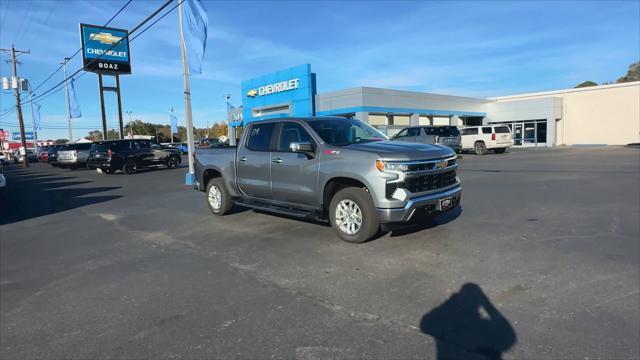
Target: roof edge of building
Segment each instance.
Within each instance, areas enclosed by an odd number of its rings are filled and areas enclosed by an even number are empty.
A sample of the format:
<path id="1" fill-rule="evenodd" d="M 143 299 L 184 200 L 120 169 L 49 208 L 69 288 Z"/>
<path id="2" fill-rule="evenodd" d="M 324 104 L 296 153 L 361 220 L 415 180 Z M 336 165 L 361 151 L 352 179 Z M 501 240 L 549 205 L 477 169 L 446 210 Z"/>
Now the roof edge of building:
<path id="1" fill-rule="evenodd" d="M 525 93 L 519 94 L 502 96 L 492 97 L 486 98 L 489 100 L 504 100 L 511 99 L 524 98 L 534 96 L 539 96 L 561 94 L 566 93 L 588 91 L 602 90 L 604 89 L 635 86 L 640 86 L 640 81 L 634 81 L 630 82 L 612 84 L 592 86 L 587 87 L 563 89 L 538 92 Z"/>

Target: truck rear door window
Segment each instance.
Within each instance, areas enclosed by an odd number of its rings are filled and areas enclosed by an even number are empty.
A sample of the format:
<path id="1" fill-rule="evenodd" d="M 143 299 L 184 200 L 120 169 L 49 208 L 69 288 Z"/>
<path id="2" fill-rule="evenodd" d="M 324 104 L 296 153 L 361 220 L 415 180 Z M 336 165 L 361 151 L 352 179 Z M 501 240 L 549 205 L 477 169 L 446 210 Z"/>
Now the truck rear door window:
<path id="1" fill-rule="evenodd" d="M 252 125 L 250 132 L 247 142 L 246 147 L 253 151 L 270 151 L 270 146 L 271 140 L 275 123 L 268 123 L 264 124 Z"/>
<path id="2" fill-rule="evenodd" d="M 492 128 L 490 127 L 482 127 L 482 133 L 485 134 L 491 134 L 492 132 Z"/>
<path id="3" fill-rule="evenodd" d="M 510 129 L 506 126 L 498 126 L 500 127 L 495 127 L 495 133 L 511 133 Z"/>

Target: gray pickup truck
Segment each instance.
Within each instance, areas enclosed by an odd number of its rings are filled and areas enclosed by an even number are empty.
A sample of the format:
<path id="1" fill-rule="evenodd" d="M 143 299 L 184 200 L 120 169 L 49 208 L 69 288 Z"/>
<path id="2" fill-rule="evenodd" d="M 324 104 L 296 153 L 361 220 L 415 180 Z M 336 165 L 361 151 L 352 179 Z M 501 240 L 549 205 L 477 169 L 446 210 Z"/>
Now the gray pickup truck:
<path id="1" fill-rule="evenodd" d="M 369 240 L 377 234 L 382 224 L 407 222 L 421 213 L 433 214 L 449 210 L 459 204 L 461 193 L 460 182 L 456 175 L 456 155 L 452 149 L 441 145 L 421 144 L 392 141 L 372 127 L 358 120 L 339 117 L 312 117 L 308 118 L 284 118 L 254 122 L 247 125 L 237 147 L 197 149 L 195 159 L 196 189 L 206 192 L 208 206 L 215 215 L 223 215 L 231 210 L 234 204 L 283 214 L 329 221 L 339 237 L 345 241 L 359 243 Z"/>

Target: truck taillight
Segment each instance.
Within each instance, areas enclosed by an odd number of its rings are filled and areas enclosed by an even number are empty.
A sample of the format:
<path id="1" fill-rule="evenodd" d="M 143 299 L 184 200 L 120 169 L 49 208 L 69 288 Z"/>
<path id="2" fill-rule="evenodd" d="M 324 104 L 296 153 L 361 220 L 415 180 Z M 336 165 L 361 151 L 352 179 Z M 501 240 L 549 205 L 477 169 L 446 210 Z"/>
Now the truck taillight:
<path id="1" fill-rule="evenodd" d="M 107 157 L 110 158 L 112 157 L 113 153 L 111 149 L 110 148 L 107 152 Z"/>
<path id="2" fill-rule="evenodd" d="M 496 140 L 496 135 L 497 134 L 493 133 L 491 138 L 492 140 Z"/>

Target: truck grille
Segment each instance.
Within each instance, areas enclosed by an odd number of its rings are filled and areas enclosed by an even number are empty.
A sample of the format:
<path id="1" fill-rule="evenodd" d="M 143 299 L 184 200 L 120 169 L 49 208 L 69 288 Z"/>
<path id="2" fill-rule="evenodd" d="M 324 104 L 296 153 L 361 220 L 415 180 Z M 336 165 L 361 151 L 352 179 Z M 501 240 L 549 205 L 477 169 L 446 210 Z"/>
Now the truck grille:
<path id="1" fill-rule="evenodd" d="M 413 193 L 435 190 L 455 184 L 456 180 L 456 171 L 454 170 L 415 177 L 410 177 L 405 180 L 405 188 Z"/>

